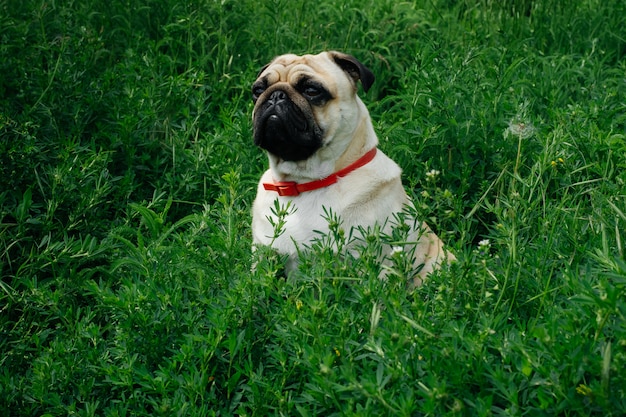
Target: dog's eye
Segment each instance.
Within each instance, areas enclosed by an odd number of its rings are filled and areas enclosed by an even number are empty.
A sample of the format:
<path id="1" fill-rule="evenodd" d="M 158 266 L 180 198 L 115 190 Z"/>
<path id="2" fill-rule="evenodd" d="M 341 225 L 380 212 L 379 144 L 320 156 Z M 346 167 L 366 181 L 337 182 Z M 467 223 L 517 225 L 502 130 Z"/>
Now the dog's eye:
<path id="1" fill-rule="evenodd" d="M 329 93 L 325 88 L 323 84 L 315 80 L 308 79 L 304 78 L 296 85 L 296 89 L 301 93 L 303 97 L 309 101 L 314 105 L 321 105 L 330 99 L 331 99 L 331 95 Z"/>
<path id="2" fill-rule="evenodd" d="M 311 98 L 314 98 L 319 96 L 322 94 L 322 90 L 320 88 L 313 86 L 309 86 L 304 89 L 303 94 Z"/>
<path id="3" fill-rule="evenodd" d="M 252 90 L 253 100 L 257 101 L 256 100 L 260 97 L 258 96 L 262 95 L 265 90 L 265 87 L 260 85 L 255 85 L 257 86 L 253 86 Z"/>

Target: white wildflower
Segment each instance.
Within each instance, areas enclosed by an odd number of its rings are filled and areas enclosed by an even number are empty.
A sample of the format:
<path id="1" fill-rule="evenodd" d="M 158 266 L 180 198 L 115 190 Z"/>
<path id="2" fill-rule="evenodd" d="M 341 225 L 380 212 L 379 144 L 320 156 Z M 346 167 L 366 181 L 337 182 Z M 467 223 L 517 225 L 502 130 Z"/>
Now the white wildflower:
<path id="1" fill-rule="evenodd" d="M 490 240 L 488 239 L 482 239 L 478 244 L 479 248 L 489 248 L 490 246 Z"/>
<path id="2" fill-rule="evenodd" d="M 432 169 L 429 171 L 425 173 L 427 180 L 433 181 L 439 176 L 440 172 L 439 170 Z"/>
<path id="3" fill-rule="evenodd" d="M 403 247 L 401 246 L 393 246 L 391 251 L 391 255 L 397 254 L 398 253 L 402 253 L 403 251 Z"/>
<path id="4" fill-rule="evenodd" d="M 484 239 L 479 242 L 478 243 L 478 253 L 483 256 L 485 256 L 489 254 L 491 243 L 489 239 Z"/>

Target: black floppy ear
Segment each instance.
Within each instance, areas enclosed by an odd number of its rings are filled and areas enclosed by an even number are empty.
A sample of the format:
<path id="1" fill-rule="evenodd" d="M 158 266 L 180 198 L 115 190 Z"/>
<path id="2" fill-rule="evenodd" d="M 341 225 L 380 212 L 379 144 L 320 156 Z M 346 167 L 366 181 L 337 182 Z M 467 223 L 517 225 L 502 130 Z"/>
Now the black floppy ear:
<path id="1" fill-rule="evenodd" d="M 261 75 L 266 68 L 268 68 L 271 63 L 271 62 L 267 64 L 260 69 L 257 74 L 257 78 Z"/>
<path id="2" fill-rule="evenodd" d="M 365 92 L 367 92 L 375 80 L 374 74 L 357 59 L 350 55 L 334 51 L 328 52 L 337 65 L 347 72 L 350 77 L 356 82 L 360 80 Z"/>

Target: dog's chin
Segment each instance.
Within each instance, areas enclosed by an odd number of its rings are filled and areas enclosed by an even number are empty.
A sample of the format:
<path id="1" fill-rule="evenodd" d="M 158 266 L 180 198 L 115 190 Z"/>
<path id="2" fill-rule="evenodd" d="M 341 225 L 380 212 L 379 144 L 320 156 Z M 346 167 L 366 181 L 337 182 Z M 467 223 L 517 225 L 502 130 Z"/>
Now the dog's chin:
<path id="1" fill-rule="evenodd" d="M 322 145 L 322 136 L 321 132 L 309 123 L 299 121 L 295 123 L 291 120 L 286 120 L 274 114 L 258 119 L 255 124 L 254 135 L 254 141 L 256 145 L 273 155 L 285 161 L 301 161 L 310 158 Z"/>

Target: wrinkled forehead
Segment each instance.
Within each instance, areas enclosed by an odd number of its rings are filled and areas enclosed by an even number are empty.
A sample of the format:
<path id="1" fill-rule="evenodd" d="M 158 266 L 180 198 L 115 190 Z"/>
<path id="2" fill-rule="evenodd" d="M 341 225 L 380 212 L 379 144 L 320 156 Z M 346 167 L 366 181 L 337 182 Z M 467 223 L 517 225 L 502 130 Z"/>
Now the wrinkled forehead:
<path id="1" fill-rule="evenodd" d="M 290 54 L 282 55 L 274 59 L 261 74 L 260 78 L 265 78 L 269 85 L 279 82 L 287 82 L 293 84 L 304 77 L 309 78 L 322 78 L 328 81 L 334 78 L 335 74 L 343 72 L 335 63 L 324 54 L 314 55 L 305 55 L 301 56 Z"/>

